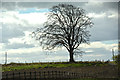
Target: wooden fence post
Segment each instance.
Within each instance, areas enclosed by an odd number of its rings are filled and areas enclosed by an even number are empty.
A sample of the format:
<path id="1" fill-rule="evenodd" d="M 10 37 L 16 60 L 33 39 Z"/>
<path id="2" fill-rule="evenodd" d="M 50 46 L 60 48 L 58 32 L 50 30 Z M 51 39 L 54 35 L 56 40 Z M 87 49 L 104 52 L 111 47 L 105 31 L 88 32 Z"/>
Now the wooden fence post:
<path id="1" fill-rule="evenodd" d="M 18 73 L 19 75 L 19 80 L 20 78 L 20 72 Z"/>
<path id="2" fill-rule="evenodd" d="M 24 77 L 26 80 L 26 72 L 24 72 Z"/>
<path id="3" fill-rule="evenodd" d="M 47 78 L 50 78 L 50 72 L 48 70 L 48 74 Z"/>
<path id="4" fill-rule="evenodd" d="M 64 72 L 62 72 L 62 78 L 64 78 Z"/>
<path id="5" fill-rule="evenodd" d="M 51 73 L 52 76 L 51 76 L 53 79 L 53 70 Z"/>
<path id="6" fill-rule="evenodd" d="M 75 72 L 73 77 L 75 78 Z"/>
<path id="7" fill-rule="evenodd" d="M 74 78 L 74 73 L 72 71 L 71 78 Z"/>
<path id="8" fill-rule="evenodd" d="M 62 72 L 58 71 L 58 78 L 61 78 L 61 74 L 60 73 Z"/>
<path id="9" fill-rule="evenodd" d="M 13 73 L 13 80 L 14 80 L 14 71 Z"/>
<path id="10" fill-rule="evenodd" d="M 63 70 L 61 73 L 61 79 L 63 76 Z"/>
<path id="11" fill-rule="evenodd" d="M 57 71 L 55 71 L 55 78 L 57 78 Z"/>
<path id="12" fill-rule="evenodd" d="M 78 74 L 76 72 L 76 78 L 78 78 Z"/>
<path id="13" fill-rule="evenodd" d="M 46 74 L 45 76 L 46 72 L 44 70 L 44 78 L 46 78 Z"/>
<path id="14" fill-rule="evenodd" d="M 41 72 L 39 70 L 39 78 L 41 78 Z"/>
<path id="15" fill-rule="evenodd" d="M 6 79 L 8 79 L 8 74 L 6 74 Z"/>
<path id="16" fill-rule="evenodd" d="M 35 79 L 36 80 L 36 70 L 34 73 Z"/>
<path id="17" fill-rule="evenodd" d="M 64 79 L 65 77 L 65 70 L 63 76 L 64 74 Z"/>
<path id="18" fill-rule="evenodd" d="M 77 73 L 75 73 L 75 78 L 77 78 Z"/>
<path id="19" fill-rule="evenodd" d="M 30 73 L 30 80 L 31 78 L 31 71 Z"/>

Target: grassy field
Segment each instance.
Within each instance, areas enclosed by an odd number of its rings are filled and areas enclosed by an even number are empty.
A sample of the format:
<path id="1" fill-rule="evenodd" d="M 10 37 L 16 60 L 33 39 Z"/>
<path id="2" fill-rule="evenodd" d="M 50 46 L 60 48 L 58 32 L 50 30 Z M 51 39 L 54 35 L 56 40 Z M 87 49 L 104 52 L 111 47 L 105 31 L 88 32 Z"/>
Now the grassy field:
<path id="1" fill-rule="evenodd" d="M 108 63 L 106 62 L 79 62 L 75 63 L 61 62 L 58 62 L 54 63 L 12 63 L 5 65 L 2 66 L 2 70 L 3 72 L 8 71 L 21 70 L 34 69 L 43 68 L 56 67 L 54 68 L 65 67 L 77 67 L 90 66 L 101 66 L 108 65 Z"/>
<path id="2" fill-rule="evenodd" d="M 115 65 L 111 62 L 102 62 L 98 61 L 90 62 L 85 61 L 87 62 L 78 62 L 74 63 L 64 62 L 59 62 L 43 63 L 11 63 L 6 65 L 2 65 L 2 70 L 5 76 L 6 74 L 7 73 L 12 74 L 14 71 L 14 74 L 18 74 L 18 72 L 23 74 L 25 72 L 29 74 L 29 72 L 34 72 L 38 73 L 41 72 L 45 73 L 43 72 L 47 73 L 46 75 L 46 77 L 48 73 L 46 72 L 50 71 L 48 72 L 52 71 L 56 71 L 60 72 L 58 71 L 69 73 L 79 73 L 79 75 L 83 75 L 84 76 L 84 74 L 88 75 L 89 73 L 90 77 L 86 77 L 85 75 L 84 79 L 82 76 L 81 78 L 83 79 L 63 79 L 66 80 L 118 80 L 120 79 L 116 79 L 118 74 L 117 75 L 118 70 L 117 72 L 118 69 L 116 65 Z M 97 79 L 91 79 L 93 78 L 99 78 Z M 35 75 L 33 74 L 35 73 L 31 74 L 31 75 Z M 11 71 L 9 72 L 6 71 Z M 55 73 L 54 76 L 56 75 Z M 51 74 L 53 74 L 52 72 Z M 65 75 L 67 75 L 66 73 Z M 95 76 L 97 77 L 94 77 Z M 106 79 L 103 79 L 104 78 Z"/>

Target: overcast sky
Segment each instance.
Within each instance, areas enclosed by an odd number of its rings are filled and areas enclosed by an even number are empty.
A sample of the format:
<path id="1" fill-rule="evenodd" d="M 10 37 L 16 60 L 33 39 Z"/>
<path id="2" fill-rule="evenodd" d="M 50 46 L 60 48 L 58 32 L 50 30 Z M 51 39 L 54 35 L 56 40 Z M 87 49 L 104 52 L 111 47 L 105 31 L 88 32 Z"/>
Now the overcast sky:
<path id="1" fill-rule="evenodd" d="M 46 51 L 41 48 L 38 43 L 38 42 L 31 38 L 29 35 L 33 31 L 35 31 L 38 27 L 42 27 L 44 22 L 47 20 L 46 13 L 48 13 L 50 8 L 55 5 L 57 5 L 61 3 L 71 4 L 77 7 L 81 7 L 81 8 L 85 9 L 87 15 L 92 18 L 92 23 L 93 21 L 94 25 L 90 30 L 91 35 L 90 40 L 91 44 L 89 45 L 87 45 L 81 44 L 80 48 L 87 53 L 83 54 L 82 60 L 105 60 L 112 59 L 112 56 L 111 49 L 115 49 L 115 54 L 117 54 L 118 34 L 118 3 L 116 2 L 68 2 L 70 3 L 66 2 L 2 2 L 2 10 L 0 12 L 0 27 L 1 35 L 0 47 L 0 54 L 1 58 L 0 59 L 0 63 L 4 63 L 4 55 L 6 51 L 8 54 L 8 62 L 32 62 L 32 61 L 36 62 L 40 61 L 44 62 L 49 61 L 68 61 L 69 59 L 69 55 L 65 48 L 57 49 L 50 51 Z M 75 57 L 75 60 L 81 60 L 81 58 L 79 57 Z"/>

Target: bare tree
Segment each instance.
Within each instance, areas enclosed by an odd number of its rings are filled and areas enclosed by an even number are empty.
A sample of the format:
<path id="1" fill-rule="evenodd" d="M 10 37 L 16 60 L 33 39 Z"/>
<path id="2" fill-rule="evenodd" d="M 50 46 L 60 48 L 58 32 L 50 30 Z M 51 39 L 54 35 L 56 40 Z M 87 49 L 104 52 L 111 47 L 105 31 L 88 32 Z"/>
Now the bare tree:
<path id="1" fill-rule="evenodd" d="M 40 41 L 40 45 L 44 47 L 42 48 L 48 49 L 50 50 L 55 48 L 56 47 L 61 47 L 63 46 L 68 50 L 70 57 L 69 61 L 71 62 L 75 62 L 73 56 L 74 54 L 79 53 L 79 48 L 78 48 L 80 44 L 84 43 L 88 43 L 89 42 L 89 38 L 90 34 L 89 35 L 88 27 L 91 27 L 93 23 L 91 22 L 91 18 L 90 18 L 85 14 L 85 10 L 80 8 L 81 7 L 76 7 L 72 5 L 66 4 L 60 4 L 56 6 L 52 6 L 54 7 L 50 8 L 50 12 L 48 14 L 48 19 L 45 23 L 43 28 L 39 28 L 35 31 L 33 33 L 35 38 Z"/>

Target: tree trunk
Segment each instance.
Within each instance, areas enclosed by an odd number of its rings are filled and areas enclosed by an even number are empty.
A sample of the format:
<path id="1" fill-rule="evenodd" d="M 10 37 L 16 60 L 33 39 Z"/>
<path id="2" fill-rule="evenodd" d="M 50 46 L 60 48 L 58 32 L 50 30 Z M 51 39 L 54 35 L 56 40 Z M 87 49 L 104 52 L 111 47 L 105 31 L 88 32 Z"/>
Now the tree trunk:
<path id="1" fill-rule="evenodd" d="M 69 62 L 75 62 L 73 56 L 73 51 L 68 52 L 70 53 L 70 57 Z"/>

